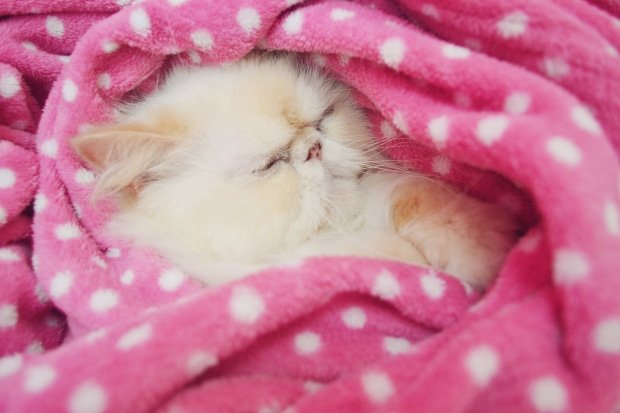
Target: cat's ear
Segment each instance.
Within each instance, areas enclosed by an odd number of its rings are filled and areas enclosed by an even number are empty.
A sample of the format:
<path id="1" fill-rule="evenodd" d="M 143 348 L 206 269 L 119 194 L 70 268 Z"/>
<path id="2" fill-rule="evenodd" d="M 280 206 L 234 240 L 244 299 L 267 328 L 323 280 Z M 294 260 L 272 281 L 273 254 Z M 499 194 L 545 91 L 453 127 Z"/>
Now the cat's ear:
<path id="1" fill-rule="evenodd" d="M 73 138 L 71 143 L 75 151 L 88 166 L 99 174 L 95 191 L 96 195 L 119 193 L 131 195 L 136 195 L 147 178 L 148 172 L 174 144 L 176 140 L 167 135 L 163 135 L 154 129 L 142 124 L 115 124 L 95 128 L 82 135 Z"/>

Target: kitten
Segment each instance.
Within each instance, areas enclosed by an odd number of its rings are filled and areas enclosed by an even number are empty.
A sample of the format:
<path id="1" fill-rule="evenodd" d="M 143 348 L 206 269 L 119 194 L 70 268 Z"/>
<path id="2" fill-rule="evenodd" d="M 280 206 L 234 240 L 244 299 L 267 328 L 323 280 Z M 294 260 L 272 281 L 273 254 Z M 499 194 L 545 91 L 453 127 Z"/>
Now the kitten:
<path id="1" fill-rule="evenodd" d="M 118 196 L 119 208 L 107 227 L 111 233 L 141 245 L 150 246 L 203 283 L 214 285 L 241 277 L 263 267 L 315 255 L 351 255 L 387 258 L 438 268 L 454 275 L 477 287 L 484 287 L 493 279 L 513 242 L 515 226 L 511 217 L 498 207 L 474 199 L 427 178 L 408 172 L 384 172 L 393 164 L 378 153 L 366 119 L 344 85 L 289 55 L 265 54 L 223 66 L 173 69 L 162 87 L 142 101 L 124 107 L 121 119 L 71 140 L 76 152 L 98 175 L 96 194 Z"/>

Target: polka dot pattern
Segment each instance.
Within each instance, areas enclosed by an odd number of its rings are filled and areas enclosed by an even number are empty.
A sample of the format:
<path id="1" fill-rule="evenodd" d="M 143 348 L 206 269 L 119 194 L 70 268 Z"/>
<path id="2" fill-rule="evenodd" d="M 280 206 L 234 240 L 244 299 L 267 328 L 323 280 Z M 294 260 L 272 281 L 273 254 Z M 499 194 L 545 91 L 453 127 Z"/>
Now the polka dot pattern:
<path id="1" fill-rule="evenodd" d="M 388 66 L 395 69 L 397 68 L 403 59 L 406 50 L 405 43 L 399 38 L 390 38 L 383 43 L 380 48 L 380 55 L 383 62 Z"/>
<path id="2" fill-rule="evenodd" d="M 313 332 L 309 331 L 305 331 L 295 336 L 294 344 L 297 354 L 302 355 L 310 355 L 318 352 L 322 346 L 322 342 L 321 337 L 317 334 Z"/>
<path id="3" fill-rule="evenodd" d="M 546 151 L 554 160 L 564 165 L 573 167 L 579 165 L 582 160 L 582 153 L 578 146 L 566 138 L 559 136 L 554 136 L 547 140 L 546 145 Z"/>
<path id="4" fill-rule="evenodd" d="M 136 34 L 140 36 L 145 37 L 149 36 L 151 29 L 151 23 L 150 18 L 148 14 L 144 9 L 140 8 L 135 8 L 131 13 L 129 18 L 131 27 Z"/>
<path id="5" fill-rule="evenodd" d="M 51 366 L 43 365 L 38 365 L 29 368 L 25 371 L 24 376 L 23 388 L 24 392 L 34 394 L 43 392 L 50 387 L 57 377 L 57 373 Z"/>
<path id="6" fill-rule="evenodd" d="M 392 397 L 395 392 L 394 386 L 389 376 L 382 372 L 367 372 L 362 377 L 362 386 L 366 395 L 370 401 L 376 404 L 382 404 L 388 401 Z"/>
<path id="7" fill-rule="evenodd" d="M 341 317 L 343 322 L 348 328 L 355 329 L 361 329 L 365 326 L 366 322 L 366 315 L 363 310 L 359 307 L 351 307 L 344 311 L 343 310 Z"/>
<path id="8" fill-rule="evenodd" d="M 614 99 L 601 103 L 596 90 L 613 90 L 614 76 L 607 76 L 617 58 L 616 46 L 601 38 L 585 46 L 575 41 L 578 30 L 569 30 L 558 48 L 556 27 L 534 3 L 526 8 L 500 0 L 471 33 L 459 30 L 480 17 L 476 4 L 465 14 L 456 12 L 451 2 L 418 2 L 405 17 L 380 4 L 295 1 L 225 3 L 196 9 L 196 0 L 113 0 L 110 7 L 125 6 L 104 30 L 69 13 L 36 12 L 36 37 L 21 37 L 13 49 L 25 67 L 35 58 L 56 74 L 65 65 L 50 96 L 58 103 L 38 124 L 27 110 L 14 116 L 12 110 L 25 103 L 33 83 L 21 81 L 29 69 L 0 67 L 0 111 L 13 117 L 5 125 L 31 134 L 39 128 L 32 163 L 40 166 L 39 176 L 24 175 L 20 162 L 4 161 L 0 147 L 0 167 L 13 172 L 13 179 L 0 175 L 0 223 L 5 224 L 24 217 L 12 200 L 33 179 L 25 199 L 34 196 L 35 233 L 34 256 L 15 245 L 2 243 L 0 261 L 23 279 L 21 268 L 36 266 L 36 278 L 26 290 L 27 303 L 0 291 L 0 305 L 15 309 L 0 313 L 0 333 L 14 336 L 30 326 L 32 304 L 42 308 L 58 307 L 68 318 L 41 312 L 38 331 L 18 344 L 22 355 L 0 359 L 0 386 L 26 398 L 33 411 L 45 400 L 53 411 L 88 412 L 116 411 L 139 402 L 131 391 L 119 396 L 116 389 L 138 381 L 145 392 L 154 388 L 152 371 L 165 371 L 159 378 L 167 388 L 184 388 L 215 365 L 255 345 L 264 356 L 243 365 L 251 372 L 275 361 L 263 347 L 268 335 L 279 363 L 304 367 L 296 391 L 321 392 L 309 410 L 322 411 L 323 403 L 349 407 L 330 397 L 332 383 L 317 383 L 322 368 L 341 378 L 344 359 L 348 373 L 339 383 L 356 406 L 368 406 L 367 410 L 390 410 L 405 405 L 400 379 L 411 376 L 411 362 L 425 364 L 429 353 L 437 354 L 432 375 L 421 377 L 421 389 L 455 385 L 465 399 L 487 403 L 486 394 L 501 395 L 535 411 L 579 411 L 580 391 L 570 379 L 571 367 L 555 370 L 556 353 L 547 345 L 537 347 L 547 364 L 524 352 L 525 344 L 546 338 L 534 327 L 515 340 L 505 340 L 517 320 L 506 315 L 501 326 L 494 317 L 503 309 L 503 286 L 494 284 L 495 304 L 475 313 L 466 311 L 481 293 L 462 289 L 461 282 L 414 266 L 337 257 L 327 266 L 321 258 L 295 268 L 284 278 L 276 270 L 205 291 L 164 259 L 100 235 L 108 208 L 99 209 L 88 200 L 97 175 L 79 165 L 68 140 L 118 113 L 109 107 L 151 72 L 143 90 L 155 85 L 162 72 L 153 71 L 163 55 L 174 64 L 210 65 L 235 60 L 258 44 L 262 49 L 303 50 L 314 63 L 336 73 L 361 92 L 376 137 L 389 156 L 403 160 L 406 167 L 429 174 L 495 203 L 530 223 L 532 205 L 536 205 L 537 222 L 546 223 L 520 242 L 505 265 L 504 283 L 513 282 L 518 260 L 530 260 L 531 280 L 554 276 L 550 288 L 560 290 L 564 311 L 571 311 L 576 293 L 592 315 L 577 328 L 564 313 L 555 314 L 572 346 L 561 346 L 579 370 L 599 374 L 600 366 L 613 367 L 618 354 L 619 313 L 612 303 L 586 296 L 595 282 L 599 291 L 607 291 L 608 259 L 600 258 L 618 242 L 618 188 L 609 186 L 609 176 L 592 170 L 609 171 L 616 187 L 619 181 L 605 141 L 615 139 Z M 66 328 L 75 334 L 71 344 L 89 359 L 102 360 L 75 368 L 79 360 L 50 351 L 57 344 L 47 332 Z M 247 411 L 282 411 L 290 402 L 277 399 L 259 401 Z M 507 389 L 502 377 L 512 377 L 516 366 L 536 365 L 541 376 L 526 371 Z M 505 177 L 517 177 L 518 188 L 533 198 L 521 197 L 507 182 L 489 178 L 496 172 Z M 93 33 L 79 39 L 88 53 L 69 53 L 87 22 Z M 461 346 L 448 350 L 431 337 L 438 331 Z M 584 71 L 582 56 L 592 56 L 598 71 Z M 473 335 L 469 318 L 484 315 L 490 312 Z M 559 13 L 570 7 L 555 1 L 556 16 L 581 16 L 577 13 Z M 558 228 L 560 208 L 574 228 Z M 455 318 L 463 324 L 458 333 L 449 327 Z M 411 22 L 414 17 L 426 29 L 424 36 Z M 534 50 L 527 58 L 511 51 Z M 323 44 L 324 39 L 339 39 L 337 44 Z M 280 386 L 263 394 L 279 395 Z M 601 20 L 601 31 L 614 28 Z M 372 371 L 364 370 L 367 360 L 372 360 Z"/>
<path id="9" fill-rule="evenodd" d="M 486 146 L 490 146 L 502 138 L 503 135 L 509 125 L 509 121 L 507 117 L 503 115 L 494 115 L 485 118 L 479 121 L 476 128 L 476 136 L 480 142 Z"/>
<path id="10" fill-rule="evenodd" d="M 105 411 L 108 403 L 108 397 L 106 391 L 99 384 L 92 382 L 88 382 L 81 385 L 71 394 L 68 407 L 71 413 L 101 413 Z"/>
<path id="11" fill-rule="evenodd" d="M 474 382 L 480 386 L 487 386 L 494 376 L 498 373 L 500 366 L 500 358 L 496 351 L 491 347 L 487 345 L 479 345 L 469 351 L 464 361 L 465 367 Z"/>
<path id="12" fill-rule="evenodd" d="M 555 280 L 560 283 L 565 284 L 571 284 L 582 280 L 587 277 L 590 271 L 590 265 L 586 257 L 581 252 L 569 249 L 560 249 L 555 252 L 553 267 Z"/>
<path id="13" fill-rule="evenodd" d="M 258 321 L 265 310 L 265 304 L 262 298 L 255 290 L 250 287 L 244 286 L 238 286 L 233 289 L 229 304 L 230 314 L 234 320 L 244 324 L 252 324 Z"/>
<path id="14" fill-rule="evenodd" d="M 246 33 L 249 34 L 259 29 L 261 24 L 261 18 L 256 9 L 250 7 L 246 7 L 240 9 L 237 14 L 236 18 L 237 22 Z"/>
<path id="15" fill-rule="evenodd" d="M 565 411 L 568 406 L 568 396 L 562 383 L 554 377 L 546 376 L 537 379 L 532 382 L 529 388 L 529 394 L 531 402 L 537 411 L 542 412 L 560 412 Z"/>
<path id="16" fill-rule="evenodd" d="M 0 96 L 6 99 L 10 98 L 16 95 L 20 88 L 19 80 L 12 74 L 2 74 L 0 77 Z"/>
<path id="17" fill-rule="evenodd" d="M 391 300 L 395 298 L 400 295 L 401 291 L 400 284 L 393 275 L 386 271 L 383 271 L 376 276 L 373 286 L 372 291 L 373 294 L 385 300 Z"/>

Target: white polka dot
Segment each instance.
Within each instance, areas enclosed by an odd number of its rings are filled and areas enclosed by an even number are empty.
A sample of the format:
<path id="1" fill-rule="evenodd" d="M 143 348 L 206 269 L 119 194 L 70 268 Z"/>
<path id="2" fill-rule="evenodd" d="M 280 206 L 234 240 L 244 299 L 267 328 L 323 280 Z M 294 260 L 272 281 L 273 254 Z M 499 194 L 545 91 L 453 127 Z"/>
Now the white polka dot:
<path id="1" fill-rule="evenodd" d="M 604 51 L 610 56 L 615 58 L 620 56 L 620 54 L 617 49 L 610 44 L 606 44 L 604 47 Z"/>
<path id="2" fill-rule="evenodd" d="M 594 331 L 594 344 L 597 350 L 607 353 L 620 353 L 620 318 L 609 318 L 598 323 Z"/>
<path id="3" fill-rule="evenodd" d="M 233 319 L 244 324 L 252 324 L 259 320 L 259 319 L 265 310 L 265 305 L 262 298 L 253 288 L 246 286 L 235 286 L 232 291 L 231 297 L 229 303 L 229 310 Z"/>
<path id="4" fill-rule="evenodd" d="M 317 334 L 313 332 L 308 331 L 297 334 L 295 337 L 294 342 L 296 353 L 302 355 L 309 355 L 315 353 L 320 350 L 322 344 L 321 337 Z"/>
<path id="5" fill-rule="evenodd" d="M 436 20 L 440 20 L 440 15 L 438 10 L 434 5 L 428 4 L 424 4 L 421 9 L 422 14 L 423 14 Z"/>
<path id="6" fill-rule="evenodd" d="M 531 98 L 529 94 L 522 92 L 514 92 L 507 97 L 504 104 L 504 111 L 507 113 L 516 115 L 525 113 L 529 109 L 531 102 Z"/>
<path id="7" fill-rule="evenodd" d="M 102 258 L 98 256 L 93 256 L 91 259 L 96 265 L 103 269 L 105 269 L 107 268 L 107 264 L 105 260 Z"/>
<path id="8" fill-rule="evenodd" d="M 600 135 L 602 132 L 601 126 L 588 109 L 584 106 L 579 105 L 572 107 L 571 112 L 571 117 L 575 124 L 579 127 L 587 132 L 597 135 Z"/>
<path id="9" fill-rule="evenodd" d="M 546 57 L 542 62 L 542 68 L 545 74 L 551 78 L 556 79 L 560 79 L 566 76 L 570 73 L 570 67 L 567 62 L 563 59 L 558 57 Z"/>
<path id="10" fill-rule="evenodd" d="M 15 251 L 10 248 L 5 247 L 1 247 L 3 248 L 0 248 L 0 261 L 19 261 L 21 258 L 19 254 Z"/>
<path id="11" fill-rule="evenodd" d="M 74 81 L 70 79 L 65 79 L 62 86 L 62 95 L 64 100 L 68 102 L 72 102 L 76 99 L 78 92 L 78 87 Z"/>
<path id="12" fill-rule="evenodd" d="M 480 142 L 487 146 L 491 145 L 500 139 L 508 127 L 509 125 L 509 119 L 504 115 L 492 115 L 480 120 L 477 125 L 476 132 L 476 136 Z"/>
<path id="13" fill-rule="evenodd" d="M 296 34 L 300 32 L 302 28 L 304 17 L 302 12 L 298 10 L 290 14 L 285 20 L 283 26 L 284 31 L 289 35 Z"/>
<path id="14" fill-rule="evenodd" d="M 561 284 L 571 284 L 579 281 L 587 277 L 590 271 L 590 264 L 584 255 L 577 251 L 566 249 L 560 249 L 555 252 L 553 265 L 554 269 L 554 279 Z"/>
<path id="15" fill-rule="evenodd" d="M 17 372 L 21 367 L 23 363 L 23 357 L 19 354 L 15 354 L 0 358 L 0 378 L 4 378 L 9 376 Z"/>
<path id="16" fill-rule="evenodd" d="M 92 294 L 90 298 L 89 303 L 91 310 L 97 313 L 103 313 L 107 312 L 118 305 L 119 300 L 119 296 L 117 292 L 111 289 L 99 289 Z"/>
<path id="17" fill-rule="evenodd" d="M 551 413 L 564 411 L 568 406 L 568 397 L 565 389 L 561 382 L 554 377 L 550 376 L 546 376 L 537 379 L 532 382 L 529 387 L 529 393 L 530 399 L 534 407 L 540 412 Z"/>
<path id="18" fill-rule="evenodd" d="M 403 115 L 401 111 L 396 111 L 393 116 L 392 123 L 402 132 L 407 135 L 409 134 L 409 128 L 405 120 Z"/>
<path id="19" fill-rule="evenodd" d="M 135 275 L 133 271 L 131 270 L 127 270 L 121 275 L 120 280 L 120 282 L 125 285 L 131 285 L 135 279 Z"/>
<path id="20" fill-rule="evenodd" d="M 450 159 L 445 156 L 439 156 L 433 157 L 432 164 L 432 170 L 436 173 L 444 176 L 449 174 L 451 170 L 451 163 Z"/>
<path id="21" fill-rule="evenodd" d="M 388 121 L 384 120 L 383 120 L 380 125 L 380 129 L 384 137 L 388 139 L 392 139 L 397 136 L 397 133 L 393 126 Z"/>
<path id="22" fill-rule="evenodd" d="M 384 403 L 394 394 L 395 390 L 391 380 L 385 373 L 379 372 L 369 372 L 362 375 L 362 387 L 367 397 L 374 403 Z"/>
<path id="23" fill-rule="evenodd" d="M 73 239 L 80 237 L 80 231 L 78 226 L 72 223 L 61 224 L 56 226 L 54 232 L 56 237 L 60 240 L 65 241 Z"/>
<path id="24" fill-rule="evenodd" d="M 19 318 L 17 308 L 14 304 L 2 304 L 0 307 L 0 329 L 8 328 L 13 327 L 17 324 Z"/>
<path id="25" fill-rule="evenodd" d="M 74 176 L 75 181 L 79 184 L 83 185 L 87 185 L 95 181 L 95 177 L 94 173 L 89 170 L 83 168 L 79 168 L 76 172 Z"/>
<path id="26" fill-rule="evenodd" d="M 207 369 L 217 364 L 218 360 L 215 355 L 209 352 L 205 351 L 196 351 L 189 357 L 186 363 L 186 371 L 192 378 L 201 374 Z"/>
<path id="27" fill-rule="evenodd" d="M 566 138 L 560 136 L 556 136 L 546 140 L 546 150 L 548 154 L 550 154 L 553 159 L 568 166 L 576 166 L 580 164 L 582 160 L 582 153 L 578 146 Z"/>
<path id="28" fill-rule="evenodd" d="M 126 6 L 132 3 L 135 0 L 116 0 L 116 2 L 120 7 Z"/>
<path id="29" fill-rule="evenodd" d="M 60 38 L 64 35 L 64 25 L 62 21 L 58 17 L 52 16 L 47 17 L 45 22 L 46 30 L 49 35 L 53 37 Z"/>
<path id="30" fill-rule="evenodd" d="M 400 337 L 393 337 L 387 336 L 383 338 L 382 345 L 383 349 L 389 354 L 394 356 L 407 353 L 412 349 L 412 345 L 407 339 Z"/>
<path id="31" fill-rule="evenodd" d="M 324 387 L 322 383 L 310 380 L 309 380 L 305 382 L 304 383 L 304 389 L 307 393 L 312 394 L 314 394 Z"/>
<path id="32" fill-rule="evenodd" d="M 257 11 L 253 8 L 246 7 L 239 10 L 236 17 L 237 22 L 245 32 L 249 34 L 260 28 L 261 20 L 260 16 Z"/>
<path id="33" fill-rule="evenodd" d="M 150 339 L 153 333 L 153 329 L 150 324 L 146 323 L 133 328 L 128 331 L 120 337 L 116 344 L 116 347 L 121 350 L 128 350 L 140 345 Z"/>
<path id="34" fill-rule="evenodd" d="M 51 158 L 55 158 L 57 156 L 58 148 L 58 142 L 54 139 L 47 139 L 41 144 L 40 149 L 41 153 L 46 156 Z"/>
<path id="35" fill-rule="evenodd" d="M 523 34 L 527 29 L 529 19 L 528 15 L 521 11 L 518 11 L 507 14 L 497 23 L 497 28 L 503 38 L 512 38 L 517 37 Z"/>
<path id="36" fill-rule="evenodd" d="M 372 294 L 386 300 L 391 300 L 398 296 L 401 292 L 400 285 L 397 280 L 392 274 L 385 270 L 378 274 L 374 281 L 372 289 Z"/>
<path id="37" fill-rule="evenodd" d="M 353 11 L 340 8 L 336 8 L 331 11 L 330 16 L 331 20 L 336 21 L 342 21 L 347 20 L 352 18 L 356 15 Z"/>
<path id="38" fill-rule="evenodd" d="M 73 274 L 69 271 L 61 271 L 57 272 L 50 282 L 50 295 L 54 298 L 59 298 L 65 295 L 70 289 L 73 284 Z"/>
<path id="39" fill-rule="evenodd" d="M 396 69 L 403 60 L 406 48 L 405 43 L 399 38 L 390 38 L 381 45 L 379 52 L 382 60 L 387 66 Z"/>
<path id="40" fill-rule="evenodd" d="M 606 201 L 604 208 L 604 219 L 607 231 L 611 235 L 616 236 L 620 236 L 620 216 L 618 208 L 616 204 L 611 201 Z"/>
<path id="41" fill-rule="evenodd" d="M 454 95 L 454 101 L 456 105 L 463 108 L 467 108 L 471 107 L 472 101 L 471 103 L 471 98 L 466 94 L 462 92 L 456 92 Z"/>
<path id="42" fill-rule="evenodd" d="M 72 413 L 100 413 L 104 412 L 108 404 L 108 397 L 104 389 L 99 384 L 92 382 L 87 382 L 80 385 L 71 395 L 69 399 L 69 411 Z"/>
<path id="43" fill-rule="evenodd" d="M 102 43 L 102 50 L 106 53 L 112 53 L 119 49 L 119 44 L 115 42 L 110 40 L 107 40 Z"/>
<path id="44" fill-rule="evenodd" d="M 36 45 L 34 43 L 27 41 L 21 43 L 21 46 L 25 49 L 31 52 L 37 51 L 38 50 Z"/>
<path id="45" fill-rule="evenodd" d="M 451 44 L 445 44 L 442 48 L 442 52 L 443 56 L 449 59 L 455 60 L 459 60 L 466 59 L 470 56 L 471 53 L 469 49 L 459 46 Z"/>
<path id="46" fill-rule="evenodd" d="M 469 351 L 464 361 L 465 368 L 466 368 L 474 382 L 480 386 L 486 386 L 497 373 L 498 373 L 500 365 L 500 358 L 496 351 L 491 347 L 487 345 L 481 345 Z"/>
<path id="47" fill-rule="evenodd" d="M 20 90 L 20 86 L 19 81 L 13 74 L 5 74 L 0 77 L 0 95 L 4 98 L 10 98 L 16 94 Z"/>
<path id="48" fill-rule="evenodd" d="M 121 256 L 121 252 L 119 248 L 110 247 L 106 252 L 106 256 L 110 258 L 117 258 Z"/>
<path id="49" fill-rule="evenodd" d="M 348 327 L 352 329 L 360 329 L 364 327 L 366 323 L 366 315 L 364 311 L 359 307 L 351 307 L 342 312 L 341 317 L 344 324 Z"/>
<path id="50" fill-rule="evenodd" d="M 143 37 L 147 37 L 150 33 L 151 29 L 151 24 L 150 17 L 144 9 L 140 8 L 136 8 L 131 12 L 130 17 L 130 24 L 134 32 L 139 35 Z"/>
<path id="51" fill-rule="evenodd" d="M 51 385 L 55 379 L 57 375 L 56 371 L 51 366 L 40 365 L 42 366 L 37 366 L 31 367 L 25 371 L 24 380 L 24 390 L 29 393 L 39 393 L 43 391 Z"/>
<path id="52" fill-rule="evenodd" d="M 5 168 L 0 168 L 0 189 L 6 189 L 12 187 L 16 181 L 16 177 L 14 172 L 12 170 Z"/>
<path id="53" fill-rule="evenodd" d="M 212 49 L 214 44 L 213 38 L 209 32 L 205 30 L 201 29 L 192 32 L 190 36 L 191 40 L 196 47 L 202 50 L 207 51 Z"/>
<path id="54" fill-rule="evenodd" d="M 29 344 L 25 350 L 26 354 L 42 354 L 45 350 L 42 343 L 39 341 L 34 341 Z"/>
<path id="55" fill-rule="evenodd" d="M 105 90 L 109 89 L 112 85 L 112 81 L 111 77 L 109 73 L 103 73 L 98 76 L 97 81 L 97 85 L 100 89 Z"/>
<path id="56" fill-rule="evenodd" d="M 187 278 L 187 276 L 178 269 L 169 269 L 162 272 L 158 280 L 158 284 L 162 290 L 167 291 L 175 291 L 184 283 Z"/>
<path id="57" fill-rule="evenodd" d="M 433 273 L 429 273 L 424 275 L 420 278 L 420 283 L 423 291 L 426 296 L 432 300 L 436 300 L 441 298 L 444 294 L 445 290 L 445 281 Z"/>
<path id="58" fill-rule="evenodd" d="M 427 127 L 427 131 L 431 139 L 438 148 L 444 147 L 446 142 L 448 138 L 449 124 L 449 118 L 446 116 L 439 116 L 430 120 Z"/>
<path id="59" fill-rule="evenodd" d="M 106 336 L 107 332 L 104 328 L 100 328 L 96 330 L 91 332 L 87 335 L 86 335 L 84 339 L 87 343 L 91 344 L 101 339 Z"/>
<path id="60" fill-rule="evenodd" d="M 188 0 L 168 0 L 168 3 L 173 6 L 179 6 L 185 3 Z"/>
<path id="61" fill-rule="evenodd" d="M 0 225 L 2 225 L 6 223 L 7 219 L 7 213 L 5 209 L 1 207 L 0 208 Z"/>
<path id="62" fill-rule="evenodd" d="M 70 62 L 71 58 L 70 56 L 63 55 L 59 55 L 61 56 L 58 56 L 58 59 L 61 63 L 66 64 Z"/>

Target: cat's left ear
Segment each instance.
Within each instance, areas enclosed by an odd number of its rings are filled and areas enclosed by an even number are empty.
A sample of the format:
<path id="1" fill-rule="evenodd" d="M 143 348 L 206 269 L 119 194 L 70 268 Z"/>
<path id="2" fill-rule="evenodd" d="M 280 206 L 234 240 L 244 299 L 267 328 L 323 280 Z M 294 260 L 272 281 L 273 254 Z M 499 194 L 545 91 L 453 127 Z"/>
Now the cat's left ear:
<path id="1" fill-rule="evenodd" d="M 96 194 L 124 193 L 134 195 L 138 192 L 150 168 L 157 164 L 172 147 L 177 139 L 173 136 L 161 134 L 158 130 L 139 123 L 128 123 L 124 124 L 114 124 L 95 128 L 82 135 L 73 138 L 71 144 L 78 155 L 89 167 L 100 174 L 97 183 Z"/>

